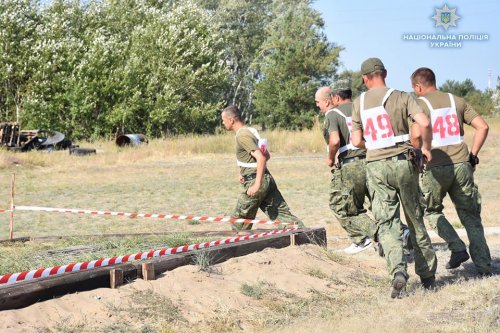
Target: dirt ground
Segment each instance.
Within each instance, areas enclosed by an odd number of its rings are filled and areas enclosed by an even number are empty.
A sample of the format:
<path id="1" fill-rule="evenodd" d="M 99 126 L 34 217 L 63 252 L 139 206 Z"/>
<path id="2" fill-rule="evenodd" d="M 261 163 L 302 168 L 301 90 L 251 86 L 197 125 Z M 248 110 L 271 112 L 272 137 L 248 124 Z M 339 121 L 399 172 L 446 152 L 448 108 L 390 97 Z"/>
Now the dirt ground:
<path id="1" fill-rule="evenodd" d="M 349 244 L 347 240 L 340 237 L 329 237 L 328 250 L 313 245 L 293 246 L 282 249 L 269 249 L 239 258 L 234 258 L 203 271 L 197 266 L 186 266 L 167 272 L 154 281 L 137 280 L 114 290 L 104 288 L 68 295 L 33 305 L 23 309 L 3 311 L 1 315 L 0 332 L 55 332 L 138 331 L 142 324 L 128 320 L 134 316 L 130 313 L 136 311 L 138 320 L 148 321 L 148 316 L 162 316 L 162 312 L 153 311 L 145 305 L 167 299 L 176 307 L 165 311 L 176 314 L 169 324 L 181 323 L 182 331 L 190 331 L 189 327 L 204 327 L 210 331 L 251 331 L 263 329 L 269 326 L 261 321 L 269 319 L 261 304 L 262 298 L 243 292 L 242 286 L 252 287 L 251 292 L 273 293 L 273 295 L 293 295 L 292 299 L 303 300 L 314 294 L 332 297 L 370 297 L 387 302 L 389 298 L 389 280 L 386 274 L 385 261 L 372 249 L 353 255 L 342 254 L 341 249 Z M 447 285 L 474 278 L 474 267 L 470 260 L 461 267 L 450 271 L 443 267 L 450 253 L 439 238 L 433 237 L 433 243 L 437 251 L 439 263 L 437 278 L 439 287 L 434 296 L 438 300 L 441 292 L 446 293 Z M 487 237 L 494 260 L 495 276 L 486 280 L 492 280 L 494 285 L 500 286 L 500 232 L 498 228 L 487 228 Z M 313 315 L 294 322 L 293 326 L 277 325 L 287 331 L 330 331 L 327 327 L 320 329 Z M 412 293 L 423 293 L 410 263 L 408 270 L 411 275 L 407 291 L 410 295 L 405 299 L 392 302 L 411 302 Z M 174 328 L 159 330 L 164 332 L 177 331 L 174 324 Z M 348 332 L 352 326 L 343 326 Z M 500 294 L 499 288 L 491 292 Z M 339 326 L 331 331 L 339 331 Z M 248 311 L 254 314 L 248 317 Z"/>

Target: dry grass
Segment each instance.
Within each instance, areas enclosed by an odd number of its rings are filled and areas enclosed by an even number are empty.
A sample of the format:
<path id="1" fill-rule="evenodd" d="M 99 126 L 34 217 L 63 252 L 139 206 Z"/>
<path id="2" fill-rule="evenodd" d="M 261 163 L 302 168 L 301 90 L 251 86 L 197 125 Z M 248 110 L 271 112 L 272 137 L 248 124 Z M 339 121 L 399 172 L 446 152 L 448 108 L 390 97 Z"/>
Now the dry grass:
<path id="1" fill-rule="evenodd" d="M 67 151 L 16 153 L 0 151 L 0 210 L 10 207 L 11 173 L 16 173 L 15 204 L 26 205 L 150 213 L 175 213 L 216 216 L 228 215 L 233 208 L 240 188 L 237 182 L 238 171 L 234 158 L 234 139 L 232 134 L 227 133 L 215 136 L 186 136 L 150 141 L 149 145 L 118 149 L 113 142 L 80 143 L 80 147 L 94 147 L 99 152 L 93 156 L 70 156 Z M 453 280 L 453 284 L 441 286 L 438 299 L 433 293 L 426 293 L 413 286 L 412 296 L 395 302 L 387 298 L 388 280 L 364 271 L 356 260 L 342 254 L 320 251 L 322 260 L 357 269 L 358 273 L 349 275 L 348 279 L 326 272 L 322 266 L 312 266 L 303 274 L 344 289 L 327 295 L 311 288 L 307 297 L 290 294 L 267 283 L 264 277 L 258 284 L 250 281 L 240 292 L 248 296 L 249 306 L 244 309 L 229 308 L 222 303 L 212 316 L 194 326 L 186 324 L 180 316 L 162 322 L 166 315 L 160 307 L 141 309 L 152 312 L 148 319 L 131 328 L 119 325 L 95 328 L 99 331 L 195 332 L 203 329 L 215 332 L 249 331 L 326 332 L 354 332 L 369 329 L 376 332 L 491 332 L 500 329 L 500 306 L 498 277 L 486 280 Z M 270 131 L 265 133 L 273 156 L 268 165 L 292 211 L 309 226 L 325 226 L 329 236 L 345 236 L 328 207 L 329 170 L 324 164 L 324 144 L 319 129 L 299 132 Z M 15 211 L 15 237 L 70 236 L 87 238 L 91 235 L 155 232 L 161 233 L 218 230 L 230 230 L 230 225 L 182 221 Z M 500 226 L 500 208 L 497 203 L 500 196 L 499 158 L 500 119 L 488 119 L 491 127 L 489 138 L 480 155 L 481 162 L 475 175 L 483 200 L 482 214 L 485 226 Z M 92 242 L 0 244 L 2 273 L 35 267 L 25 259 L 33 254 L 83 246 L 122 250 L 123 244 L 93 240 Z M 9 224 L 8 214 L 0 213 L 0 239 L 8 238 Z M 82 323 L 61 320 L 58 331 L 80 331 Z M 448 200 L 445 212 L 452 221 L 458 221 L 452 205 Z M 200 258 L 199 267 L 211 268 L 209 258 Z M 133 311 L 133 306 L 124 305 L 109 312 Z M 170 305 L 170 299 L 155 299 L 158 304 Z M 55 264 L 61 264 L 56 255 L 50 255 Z M 466 132 L 466 141 L 471 143 L 471 134 Z M 260 212 L 258 217 L 265 218 Z"/>

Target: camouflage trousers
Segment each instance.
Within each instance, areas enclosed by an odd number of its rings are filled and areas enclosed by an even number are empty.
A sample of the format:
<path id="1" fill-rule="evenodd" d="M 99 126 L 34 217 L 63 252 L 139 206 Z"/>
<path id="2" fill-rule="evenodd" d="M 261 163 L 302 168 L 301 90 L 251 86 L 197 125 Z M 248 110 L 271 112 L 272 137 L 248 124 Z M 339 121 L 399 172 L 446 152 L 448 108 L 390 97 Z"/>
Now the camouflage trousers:
<path id="1" fill-rule="evenodd" d="M 361 160 L 342 165 L 340 169 L 336 168 L 332 169 L 332 176 L 330 184 L 330 198 L 329 203 L 331 209 L 343 228 L 347 233 L 351 241 L 356 244 L 362 244 L 367 237 L 375 240 L 377 233 L 377 224 L 366 213 L 367 210 L 364 208 L 365 198 L 371 201 L 368 192 L 366 180 L 366 160 Z"/>
<path id="2" fill-rule="evenodd" d="M 249 196 L 247 193 L 248 188 L 254 184 L 255 179 L 243 182 L 243 189 L 238 198 L 237 205 L 231 217 L 237 218 L 254 219 L 257 213 L 259 208 L 272 220 L 276 220 L 287 223 L 296 223 L 300 227 L 304 227 L 303 222 L 291 213 L 288 206 L 276 185 L 275 181 L 271 174 L 266 173 L 263 178 L 261 187 L 254 196 Z M 250 230 L 253 224 L 234 223 L 232 224 L 233 230 Z"/>
<path id="3" fill-rule="evenodd" d="M 435 274 L 437 266 L 437 259 L 423 221 L 423 211 L 421 205 L 421 195 L 418 182 L 418 174 L 411 163 L 406 160 L 399 160 L 395 157 L 391 159 L 369 162 L 367 168 L 368 187 L 372 198 L 372 212 L 377 222 L 379 239 L 384 249 L 388 271 L 391 277 L 397 272 L 401 272 L 407 276 L 407 264 L 404 257 L 400 211 L 400 206 L 402 206 L 410 232 L 410 236 L 414 250 L 415 264 L 415 272 L 422 278 L 428 278 Z"/>
<path id="4" fill-rule="evenodd" d="M 440 237 L 446 241 L 450 250 L 454 252 L 466 250 L 465 244 L 459 237 L 454 228 L 446 218 L 443 213 L 443 200 L 447 193 L 454 204 L 461 223 L 465 228 L 470 244 L 469 248 L 472 260 L 479 272 L 487 273 L 491 272 L 491 259 L 490 252 L 485 237 L 481 217 L 481 198 L 477 187 L 474 183 L 473 170 L 469 162 L 463 162 L 461 163 L 431 167 L 422 174 L 421 183 L 426 205 L 425 218 L 436 231 Z"/>

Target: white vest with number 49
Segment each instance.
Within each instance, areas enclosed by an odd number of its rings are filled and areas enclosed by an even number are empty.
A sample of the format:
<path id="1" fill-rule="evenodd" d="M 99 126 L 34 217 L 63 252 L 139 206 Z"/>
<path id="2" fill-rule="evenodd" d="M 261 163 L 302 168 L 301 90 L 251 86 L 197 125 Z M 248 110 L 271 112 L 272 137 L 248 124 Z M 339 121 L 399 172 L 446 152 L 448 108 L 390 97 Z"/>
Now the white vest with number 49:
<path id="1" fill-rule="evenodd" d="M 364 101 L 365 93 L 362 93 L 360 97 L 360 113 L 363 126 L 363 134 L 365 141 L 365 145 L 367 149 L 380 149 L 394 146 L 398 143 L 410 140 L 409 134 L 395 136 L 392 127 L 391 120 L 384 106 L 385 103 L 390 95 L 395 89 L 389 89 L 383 98 L 381 105 L 370 109 L 364 109 Z"/>
<path id="2" fill-rule="evenodd" d="M 434 109 L 428 99 L 424 97 L 418 97 L 425 102 L 430 111 L 432 128 L 432 147 L 439 147 L 462 143 L 463 138 L 460 134 L 460 127 L 456 110 L 456 107 L 453 95 L 448 93 L 451 106 L 449 107 Z"/>

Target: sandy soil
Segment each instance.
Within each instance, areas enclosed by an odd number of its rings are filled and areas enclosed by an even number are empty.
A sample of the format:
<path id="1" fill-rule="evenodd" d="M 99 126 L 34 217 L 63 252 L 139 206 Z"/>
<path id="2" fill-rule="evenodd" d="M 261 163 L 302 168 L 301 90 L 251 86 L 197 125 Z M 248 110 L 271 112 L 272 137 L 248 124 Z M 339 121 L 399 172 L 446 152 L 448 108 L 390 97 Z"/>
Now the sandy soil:
<path id="1" fill-rule="evenodd" d="M 339 260 L 332 260 L 328 252 L 314 245 L 306 245 L 277 249 L 269 249 L 243 257 L 231 259 L 212 268 L 211 272 L 200 271 L 198 266 L 185 266 L 163 274 L 155 281 L 136 280 L 115 290 L 102 288 L 91 291 L 68 295 L 55 299 L 35 304 L 26 308 L 1 312 L 0 332 L 21 332 L 64 331 L 63 327 L 73 327 L 67 331 L 92 331 L 121 320 L 119 308 L 132 306 L 133 299 L 152 291 L 169 299 L 181 309 L 180 316 L 189 322 L 195 324 L 217 316 L 219 311 L 252 311 L 258 307 L 254 298 L 245 295 L 240 291 L 243 284 L 255 285 L 263 282 L 268 287 L 294 294 L 300 297 L 306 297 L 314 290 L 320 293 L 329 294 L 333 292 L 359 288 L 361 294 L 364 287 L 348 282 L 355 276 L 361 272 L 381 281 L 389 286 L 384 261 L 373 249 L 351 256 L 338 253 Z M 470 260 L 462 267 L 452 272 L 444 270 L 444 265 L 449 255 L 438 238 L 433 238 L 433 242 L 436 246 L 440 265 L 437 279 L 442 283 L 456 278 L 458 274 L 466 277 L 473 274 L 473 266 Z M 491 228 L 487 235 L 495 265 L 495 275 L 500 275 L 500 232 L 499 228 Z M 339 237 L 329 237 L 328 251 L 338 251 L 348 245 L 348 241 Z M 237 324 L 242 329 L 251 328 L 251 324 L 243 318 Z M 334 278 L 322 279 L 315 276 L 315 270 Z M 409 267 L 410 281 L 417 281 L 412 267 Z"/>

